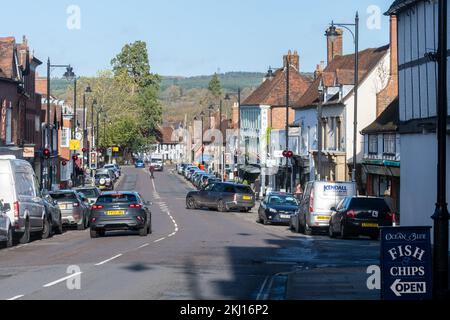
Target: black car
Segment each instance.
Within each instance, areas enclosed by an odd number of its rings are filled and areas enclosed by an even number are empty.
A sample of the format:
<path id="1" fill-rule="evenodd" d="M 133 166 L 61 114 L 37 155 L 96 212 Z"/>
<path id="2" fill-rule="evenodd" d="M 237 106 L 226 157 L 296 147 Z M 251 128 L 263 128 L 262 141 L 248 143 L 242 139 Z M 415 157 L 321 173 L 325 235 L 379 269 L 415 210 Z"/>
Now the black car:
<path id="1" fill-rule="evenodd" d="M 299 213 L 299 204 L 297 200 L 293 194 L 274 192 L 267 195 L 262 202 L 259 209 L 258 214 L 258 222 L 266 225 L 271 224 L 278 224 L 289 225 L 291 220 L 292 215 Z"/>
<path id="2" fill-rule="evenodd" d="M 91 209 L 90 230 L 91 239 L 100 236 L 105 236 L 107 231 L 126 230 L 132 230 L 139 231 L 139 235 L 144 237 L 152 233 L 152 220 L 151 213 L 148 207 L 151 204 L 148 202 L 144 202 L 139 194 L 135 192 L 109 192 L 101 195 Z"/>
<path id="3" fill-rule="evenodd" d="M 329 233 L 330 237 L 335 237 L 338 235 L 344 239 L 349 237 L 362 235 L 371 237 L 374 240 L 379 239 L 380 233 L 379 227 L 392 226 L 395 220 L 395 214 L 391 212 L 390 208 L 383 198 L 364 197 L 347 197 L 340 202 L 337 208 L 332 208 L 333 211 L 330 222 Z"/>
<path id="4" fill-rule="evenodd" d="M 205 208 L 216 209 L 221 212 L 227 212 L 234 209 L 242 211 L 249 212 L 255 205 L 255 194 L 249 186 L 227 183 L 214 183 L 199 191 L 193 191 L 189 193 L 186 198 L 186 204 L 188 209 L 194 209 Z"/>

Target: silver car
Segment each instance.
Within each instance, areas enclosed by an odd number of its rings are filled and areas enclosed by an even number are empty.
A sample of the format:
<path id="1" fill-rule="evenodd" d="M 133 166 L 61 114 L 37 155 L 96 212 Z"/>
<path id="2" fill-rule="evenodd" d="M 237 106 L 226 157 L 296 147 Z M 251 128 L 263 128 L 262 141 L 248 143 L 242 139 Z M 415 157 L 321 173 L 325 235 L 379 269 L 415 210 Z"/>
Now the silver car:
<path id="1" fill-rule="evenodd" d="M 76 226 L 78 230 L 85 230 L 89 224 L 90 208 L 88 203 L 88 199 L 84 197 L 84 195 L 77 192 L 73 190 L 63 190 L 55 192 L 51 192 L 50 195 L 57 203 L 62 214 L 63 226 Z"/>
<path id="2" fill-rule="evenodd" d="M 79 188 L 74 188 L 74 190 L 78 192 L 83 194 L 88 200 L 90 206 L 92 206 L 96 202 L 98 197 L 100 196 L 101 192 L 97 187 L 81 187 Z"/>

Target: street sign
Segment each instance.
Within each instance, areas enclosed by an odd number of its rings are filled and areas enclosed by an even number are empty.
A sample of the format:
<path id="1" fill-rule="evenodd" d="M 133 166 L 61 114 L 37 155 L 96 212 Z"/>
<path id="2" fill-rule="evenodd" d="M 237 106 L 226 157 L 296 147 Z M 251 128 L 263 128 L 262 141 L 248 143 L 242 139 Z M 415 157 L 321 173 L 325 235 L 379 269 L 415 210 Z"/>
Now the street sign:
<path id="1" fill-rule="evenodd" d="M 76 140 L 77 140 L 81 141 L 83 137 L 82 133 L 81 132 L 77 132 L 75 135 Z"/>
<path id="2" fill-rule="evenodd" d="M 382 300 L 431 300 L 433 296 L 432 293 L 432 272 L 431 227 L 387 227 L 381 229 L 381 248 Z"/>
<path id="3" fill-rule="evenodd" d="M 80 141 L 78 140 L 70 140 L 70 151 L 76 151 L 80 149 Z"/>
<path id="4" fill-rule="evenodd" d="M 118 147 L 113 147 L 113 152 L 117 153 L 118 152 L 120 151 L 120 148 Z"/>
<path id="5" fill-rule="evenodd" d="M 108 148 L 107 151 L 107 153 L 108 157 L 112 157 L 113 151 L 113 149 L 112 148 Z"/>
<path id="6" fill-rule="evenodd" d="M 276 158 L 281 158 L 285 157 L 283 155 L 284 150 L 275 150 L 273 153 L 273 157 Z"/>

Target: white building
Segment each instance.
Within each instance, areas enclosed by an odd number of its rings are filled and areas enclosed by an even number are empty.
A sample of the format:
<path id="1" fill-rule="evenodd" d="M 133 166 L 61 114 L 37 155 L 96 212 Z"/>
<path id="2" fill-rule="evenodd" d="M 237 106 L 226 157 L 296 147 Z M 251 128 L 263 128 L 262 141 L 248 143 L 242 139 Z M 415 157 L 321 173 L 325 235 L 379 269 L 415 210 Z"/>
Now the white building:
<path id="1" fill-rule="evenodd" d="M 402 151 L 401 178 L 401 224 L 405 226 L 432 226 L 434 221 L 430 218 L 434 214 L 437 195 L 437 148 L 436 127 L 437 105 L 437 63 L 425 57 L 427 53 L 436 52 L 438 47 L 437 33 L 438 21 L 438 2 L 421 0 L 412 1 L 398 0 L 393 3 L 387 14 L 396 15 L 398 19 L 399 73 L 399 101 L 401 145 Z M 450 148 L 447 157 L 447 167 L 449 167 L 450 157 Z M 450 171 L 447 171 L 447 183 L 450 183 Z M 448 185 L 447 196 L 450 200 L 450 185 Z M 450 139 L 447 135 L 447 144 L 450 144 Z"/>
<path id="2" fill-rule="evenodd" d="M 300 128 L 299 156 L 302 160 L 302 168 L 297 171 L 298 177 L 303 183 L 307 181 L 316 179 L 319 175 L 318 168 L 318 107 L 320 96 L 318 87 L 323 87 L 322 114 L 322 172 L 321 179 L 336 181 L 344 181 L 351 178 L 353 160 L 354 122 L 354 54 L 342 55 L 342 34 L 337 40 L 339 45 L 331 46 L 328 41 L 328 55 L 329 59 L 327 67 L 323 70 L 318 66 L 315 80 L 307 91 L 296 104 L 295 121 L 294 125 Z M 361 186 L 364 182 L 365 177 L 360 165 L 363 159 L 363 136 L 359 133 L 377 118 L 379 112 L 379 96 L 386 90 L 390 83 L 391 50 L 389 45 L 378 48 L 371 48 L 359 52 L 359 74 L 357 146 L 357 180 Z M 392 101 L 398 93 L 394 93 L 391 98 Z"/>

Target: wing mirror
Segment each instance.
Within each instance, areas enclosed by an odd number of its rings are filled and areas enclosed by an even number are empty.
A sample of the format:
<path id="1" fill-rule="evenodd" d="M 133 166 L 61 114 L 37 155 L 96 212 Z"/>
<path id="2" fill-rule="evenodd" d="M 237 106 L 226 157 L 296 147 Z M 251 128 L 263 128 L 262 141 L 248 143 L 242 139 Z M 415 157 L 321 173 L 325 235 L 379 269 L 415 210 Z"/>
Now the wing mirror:
<path id="1" fill-rule="evenodd" d="M 7 204 L 3 204 L 2 208 L 1 212 L 2 210 L 2 213 L 6 213 L 10 211 L 11 209 L 11 207 L 9 203 L 5 203 Z"/>
<path id="2" fill-rule="evenodd" d="M 337 212 L 337 211 L 336 207 L 332 207 L 331 210 L 333 212 Z"/>

